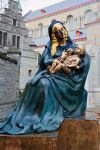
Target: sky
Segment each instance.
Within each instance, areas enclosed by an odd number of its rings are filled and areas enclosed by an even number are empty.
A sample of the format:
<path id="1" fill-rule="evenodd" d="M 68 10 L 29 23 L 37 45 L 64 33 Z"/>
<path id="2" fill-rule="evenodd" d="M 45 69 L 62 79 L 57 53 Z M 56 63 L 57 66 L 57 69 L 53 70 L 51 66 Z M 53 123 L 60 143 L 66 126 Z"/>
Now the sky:
<path id="1" fill-rule="evenodd" d="M 20 0 L 23 12 L 22 11 L 23 15 L 27 13 L 28 11 L 32 10 L 32 11 L 46 7 L 59 2 L 64 1 L 62 0 Z"/>

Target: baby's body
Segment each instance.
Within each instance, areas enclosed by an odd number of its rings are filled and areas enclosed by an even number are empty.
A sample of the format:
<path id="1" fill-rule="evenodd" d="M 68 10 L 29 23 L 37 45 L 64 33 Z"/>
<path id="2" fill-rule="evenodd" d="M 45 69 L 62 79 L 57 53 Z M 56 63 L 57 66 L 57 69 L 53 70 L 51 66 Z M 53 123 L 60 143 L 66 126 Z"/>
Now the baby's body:
<path id="1" fill-rule="evenodd" d="M 52 66 L 51 64 L 48 68 L 49 73 L 52 74 L 53 74 L 61 70 L 65 73 L 67 74 L 70 73 L 73 68 L 78 69 L 80 68 L 81 57 L 85 52 L 85 51 L 84 47 L 80 46 L 79 45 L 76 49 L 76 50 L 71 49 L 71 48 L 66 51 L 63 52 L 61 57 L 58 58 L 53 61 Z"/>

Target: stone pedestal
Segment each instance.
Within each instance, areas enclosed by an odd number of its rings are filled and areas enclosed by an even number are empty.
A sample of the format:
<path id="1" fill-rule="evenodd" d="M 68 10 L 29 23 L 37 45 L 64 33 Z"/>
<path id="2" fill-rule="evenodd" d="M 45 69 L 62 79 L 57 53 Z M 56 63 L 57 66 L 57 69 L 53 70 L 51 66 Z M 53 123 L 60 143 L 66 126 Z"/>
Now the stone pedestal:
<path id="1" fill-rule="evenodd" d="M 1 135 L 0 138 L 0 150 L 99 150 L 99 139 L 98 135 L 99 131 L 99 125 L 97 120 L 77 120 L 67 119 L 69 120 L 65 120 L 58 131 L 49 133 L 38 134 L 26 135 L 19 135 L 15 136 L 7 135 Z"/>

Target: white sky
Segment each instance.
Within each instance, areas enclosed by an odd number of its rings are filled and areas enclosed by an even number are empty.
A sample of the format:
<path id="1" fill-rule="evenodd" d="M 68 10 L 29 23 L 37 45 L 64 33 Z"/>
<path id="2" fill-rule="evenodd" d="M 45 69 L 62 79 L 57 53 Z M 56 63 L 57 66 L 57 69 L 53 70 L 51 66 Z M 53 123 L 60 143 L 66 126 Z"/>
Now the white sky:
<path id="1" fill-rule="evenodd" d="M 63 1 L 64 0 L 20 0 L 23 12 L 21 13 L 26 14 L 28 11 L 33 10 L 31 11 L 43 8 L 56 3 Z"/>

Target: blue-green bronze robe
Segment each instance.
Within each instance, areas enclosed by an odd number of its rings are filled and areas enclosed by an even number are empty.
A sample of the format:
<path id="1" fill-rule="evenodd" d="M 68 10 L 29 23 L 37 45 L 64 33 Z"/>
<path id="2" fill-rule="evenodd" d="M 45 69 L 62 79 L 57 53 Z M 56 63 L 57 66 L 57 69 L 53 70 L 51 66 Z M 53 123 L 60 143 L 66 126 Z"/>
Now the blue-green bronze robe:
<path id="1" fill-rule="evenodd" d="M 29 81 L 27 83 L 24 91 L 22 96 L 17 102 L 15 106 L 9 115 L 6 121 L 0 125 L 0 133 L 15 134 L 29 134 L 35 132 L 39 133 L 42 132 L 53 131 L 58 129 L 63 121 L 65 117 L 78 117 L 82 116 L 85 111 L 86 107 L 87 99 L 87 92 L 84 88 L 85 82 L 87 75 L 89 69 L 90 59 L 87 53 L 81 58 L 81 66 L 79 70 L 74 70 L 68 75 L 65 74 L 61 71 L 55 74 L 51 75 L 48 73 L 47 68 L 53 61 L 56 58 L 60 56 L 65 49 L 72 48 L 74 47 L 74 44 L 70 41 L 64 46 L 58 46 L 57 49 L 56 54 L 53 58 L 51 55 L 51 45 L 50 41 L 46 46 L 45 49 L 41 58 L 39 69 L 35 76 Z"/>

